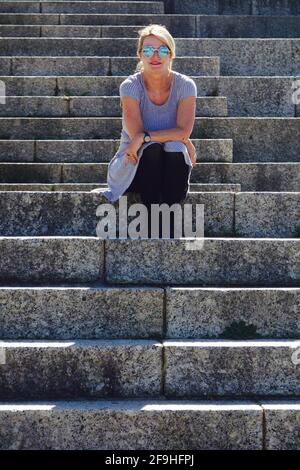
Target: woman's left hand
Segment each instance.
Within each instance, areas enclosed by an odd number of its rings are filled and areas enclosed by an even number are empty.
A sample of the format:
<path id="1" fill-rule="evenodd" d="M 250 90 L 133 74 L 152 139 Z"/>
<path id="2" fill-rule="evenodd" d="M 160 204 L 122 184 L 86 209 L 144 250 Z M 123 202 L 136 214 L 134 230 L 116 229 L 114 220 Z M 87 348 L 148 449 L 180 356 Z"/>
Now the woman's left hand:
<path id="1" fill-rule="evenodd" d="M 126 166 L 129 160 L 130 161 L 134 164 L 138 164 L 137 163 L 138 158 L 137 153 L 142 144 L 141 143 L 141 134 L 137 134 L 135 138 L 134 138 L 126 149 L 125 162 Z"/>

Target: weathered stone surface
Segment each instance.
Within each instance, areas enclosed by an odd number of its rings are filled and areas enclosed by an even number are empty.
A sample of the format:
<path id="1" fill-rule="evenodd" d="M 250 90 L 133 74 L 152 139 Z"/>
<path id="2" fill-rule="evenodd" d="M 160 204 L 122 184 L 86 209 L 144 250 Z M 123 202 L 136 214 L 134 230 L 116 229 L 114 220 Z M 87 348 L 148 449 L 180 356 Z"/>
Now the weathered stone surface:
<path id="1" fill-rule="evenodd" d="M 107 183 L 45 183 L 0 183 L 0 191 L 70 191 L 78 191 L 80 192 L 85 191 L 90 191 L 97 188 L 108 188 Z M 198 183 L 190 183 L 190 192 L 237 192 L 241 191 L 241 186 L 238 184 L 226 184 L 218 183 L 214 184 Z"/>
<path id="2" fill-rule="evenodd" d="M 156 14 L 164 14 L 164 5 L 163 1 L 144 1 L 134 2 L 126 1 L 121 3 L 113 1 L 96 2 L 92 1 L 86 2 L 71 2 L 65 1 L 55 4 L 46 2 L 41 4 L 41 9 L 42 13 L 86 13 L 91 14 L 95 13 L 118 14 L 124 13 L 124 9 L 127 13 Z"/>
<path id="3" fill-rule="evenodd" d="M 49 57 L 37 56 L 24 57 L 15 55 L 11 58 L 2 57 L 1 61 L 0 70 L 1 74 L 11 74 L 17 76 L 55 75 L 62 76 L 70 76 L 68 80 L 72 80 L 72 75 L 83 81 L 86 77 L 100 75 L 98 81 L 111 73 L 110 81 L 114 80 L 114 77 L 122 76 L 131 74 L 135 68 L 137 61 L 136 57 L 128 56 L 123 57 L 91 56 L 53 56 L 52 53 Z M 172 68 L 176 71 L 190 75 L 201 76 L 206 76 L 219 75 L 220 71 L 220 62 L 219 57 L 183 57 L 177 56 L 173 63 Z"/>
<path id="4" fill-rule="evenodd" d="M 0 140 L 0 161 L 11 162 L 34 162 L 35 145 L 33 140 L 24 141 L 14 140 L 13 141 L 9 140 Z"/>
<path id="5" fill-rule="evenodd" d="M 255 117 L 251 118 L 225 117 L 196 117 L 191 139 L 233 139 L 234 145 L 233 154 L 234 162 L 251 162 L 255 161 L 284 162 L 299 162 L 300 143 L 298 137 L 300 130 L 300 118 L 271 118 Z M 49 118 L 43 117 L 35 118 L 17 117 L 0 118 L 0 139 L 32 139 L 33 135 L 37 139 L 108 139 L 119 139 L 122 125 L 120 117 L 73 117 Z"/>
<path id="6" fill-rule="evenodd" d="M 279 163 L 265 162 L 259 162 L 237 163 L 231 164 L 216 162 L 213 164 L 199 161 L 200 164 L 195 166 L 192 173 L 191 181 L 195 182 L 212 183 L 237 183 L 241 184 L 242 191 L 275 191 L 279 192 L 292 191 L 300 191 L 300 163 L 294 162 Z M 266 158 L 262 154 L 260 158 Z M 205 158 L 205 152 L 202 157 Z"/>
<path id="7" fill-rule="evenodd" d="M 162 337 L 163 319 L 163 289 L 150 287 L 132 287 L 128 288 L 116 287 L 108 287 L 103 285 L 98 287 L 0 287 L 0 335 L 2 339 L 101 339 L 158 338 Z"/>
<path id="8" fill-rule="evenodd" d="M 22 1 L 11 2 L 3 1 L 0 2 L 0 11 L 3 13 L 48 13 L 82 13 L 91 14 L 96 13 L 109 14 L 124 13 L 124 9 L 129 13 L 139 13 L 143 14 L 148 13 L 158 13 L 162 14 L 164 11 L 164 6 L 162 1 L 158 2 L 154 1 L 150 2 L 126 2 L 121 3 L 113 1 L 100 1 L 96 2 L 92 1 L 75 2 L 73 1 L 43 2 L 30 1 L 26 2 Z"/>
<path id="9" fill-rule="evenodd" d="M 27 26 L 19 25 L 1 25 L 0 23 L 0 36 L 3 37 L 40 37 L 40 27 L 37 25 L 25 25 Z"/>
<path id="10" fill-rule="evenodd" d="M 36 161 L 41 163 L 54 162 L 82 163 L 93 162 L 109 162 L 118 149 L 118 141 L 108 139 L 106 140 L 41 140 L 36 142 Z"/>
<path id="11" fill-rule="evenodd" d="M 110 57 L 58 57 L 41 57 L 37 56 L 29 57 L 15 56 L 11 58 L 11 74 L 16 76 L 29 75 L 39 75 L 43 76 L 48 75 L 86 75 L 86 76 L 98 74 L 107 75 L 109 71 L 110 61 Z M 1 68 L 0 68 L 2 75 L 6 72 Z M 1 60 L 1 66 L 2 68 L 2 59 Z"/>
<path id="12" fill-rule="evenodd" d="M 3 75 L 9 75 L 11 72 L 11 58 L 9 57 L 1 57 L 0 66 L 0 73 Z"/>
<path id="13" fill-rule="evenodd" d="M 49 24 L 50 25 L 58 25 L 60 19 L 58 14 L 49 14 L 45 15 L 37 13 L 17 13 L 11 12 L 2 14 L 2 11 L 0 14 L 0 24 L 7 25 L 39 25 L 43 24 L 45 25 Z M 7 2 L 11 0 L 6 0 L 5 3 L 9 3 Z"/>
<path id="14" fill-rule="evenodd" d="M 9 104 L 8 96 L 44 96 L 51 97 L 68 96 L 72 97 L 70 104 L 74 107 L 76 103 L 82 105 L 82 114 L 87 109 L 93 110 L 94 115 L 108 115 L 109 109 L 99 110 L 99 99 L 102 107 L 108 102 L 115 110 L 115 116 L 119 116 L 121 110 L 119 106 L 119 86 L 126 76 L 134 72 L 133 57 L 113 57 L 109 58 L 111 68 L 118 67 L 113 76 L 105 75 L 110 73 L 103 62 L 102 75 L 98 76 L 101 70 L 95 70 L 95 75 L 91 77 L 92 69 L 89 60 L 98 60 L 106 58 L 65 57 L 59 58 L 50 57 L 46 59 L 34 57 L 29 59 L 33 61 L 27 72 L 28 76 L 6 76 L 0 77 L 5 83 L 5 93 Z M 274 77 L 270 76 L 264 77 L 249 76 L 245 77 L 235 76 L 220 76 L 215 63 L 216 58 L 211 57 L 175 57 L 172 68 L 192 77 L 196 84 L 198 96 L 196 116 L 211 116 L 203 112 L 211 111 L 211 106 L 217 111 L 216 104 L 219 108 L 219 114 L 214 115 L 225 116 L 226 105 L 224 101 L 228 99 L 228 115 L 239 117 L 259 116 L 272 117 L 295 117 L 295 105 L 292 98 L 292 88 L 298 77 Z M 37 74 L 44 73 L 58 74 L 58 77 L 36 76 L 31 76 L 35 70 Z M 77 64 L 82 76 L 76 76 L 75 64 Z M 92 103 L 90 96 L 96 97 L 94 109 L 91 107 Z M 35 65 L 41 64 L 41 69 L 34 69 Z M 82 66 L 85 59 L 86 69 Z M 65 73 L 72 74 L 64 77 Z M 29 100 L 24 98 L 24 103 Z"/>
<path id="15" fill-rule="evenodd" d="M 106 240 L 106 280 L 110 283 L 118 282 L 123 283 L 177 284 L 211 286 L 299 286 L 300 274 L 300 240 L 292 239 L 274 239 L 202 238 L 189 240 L 175 239 L 114 240 L 112 239 Z"/>
<path id="16" fill-rule="evenodd" d="M 164 349 L 166 380 L 165 385 L 165 393 L 167 397 L 198 397 L 225 396 L 229 397 L 280 396 L 299 396 L 300 390 L 300 367 L 293 360 L 293 356 L 300 347 L 300 341 L 282 340 L 229 341 L 225 340 L 179 341 L 163 341 Z"/>
<path id="17" fill-rule="evenodd" d="M 78 401 L 74 402 L 56 401 L 34 402 L 29 403 L 21 402 L 16 403 L 0 402 L 0 445 L 2 450 L 27 449 L 71 449 L 86 450 L 91 449 L 122 450 L 189 449 L 258 449 L 262 449 L 262 411 L 260 407 L 249 401 L 240 402 L 216 401 L 205 402 L 184 400 L 178 401 L 138 400 L 116 400 Z"/>
<path id="18" fill-rule="evenodd" d="M 235 200 L 235 235 L 245 237 L 255 237 L 258 235 L 261 237 L 281 237 L 300 238 L 300 187 L 298 192 L 265 192 L 260 193 L 248 192 L 244 192 L 236 195 Z"/>
<path id="19" fill-rule="evenodd" d="M 1 253 L 0 262 L 0 281 L 2 285 L 14 283 L 23 284 L 21 283 L 32 282 L 39 284 L 61 282 L 86 282 L 99 281 L 103 280 L 104 260 L 104 241 L 96 237 L 0 237 L 0 249 Z"/>
<path id="20" fill-rule="evenodd" d="M 300 404 L 299 400 L 294 400 L 268 401 L 263 401 L 261 404 L 265 418 L 265 446 L 267 450 L 300 450 Z"/>
<path id="21" fill-rule="evenodd" d="M 0 343 L 1 348 L 5 351 L 5 363 L 0 366 L 0 397 L 6 399 L 20 399 L 31 398 L 35 399 L 67 397 L 71 398 L 90 397 L 158 397 L 161 389 L 161 367 L 162 345 L 150 340 L 72 340 L 68 341 L 4 341 Z"/>
<path id="22" fill-rule="evenodd" d="M 270 38 L 299 37 L 299 16 L 288 16 L 289 12 L 284 16 L 275 16 L 272 9 L 270 16 L 262 15 L 247 13 L 242 16 L 229 14 L 229 15 L 216 14 L 208 15 L 196 15 L 196 20 L 197 24 L 195 37 L 212 37 L 231 38 L 235 37 L 240 38 L 246 37 L 261 38 Z M 245 2 L 239 2 L 241 6 Z M 223 7 L 224 3 L 220 6 Z"/>
<path id="23" fill-rule="evenodd" d="M 285 338 L 283 337 L 300 338 L 300 288 L 262 288 L 249 288 L 245 287 L 227 288 L 170 287 L 166 291 L 166 338 L 197 338 L 230 336 L 235 339 L 252 336 L 256 337 Z"/>
<path id="24" fill-rule="evenodd" d="M 0 108 L 0 116 L 49 117 L 69 117 L 111 117 L 122 116 L 119 97 L 104 97 L 52 96 L 17 96 L 19 97 L 8 96 L 5 100 L 5 106 Z M 198 97 L 196 101 L 196 116 L 227 116 L 227 99 L 224 97 Z"/>
<path id="25" fill-rule="evenodd" d="M 241 1 L 223 0 L 203 0 L 200 2 L 197 0 L 174 0 L 174 13 L 202 14 L 211 15 L 211 14 L 234 15 L 238 14 L 249 15 L 268 15 L 272 14 L 281 15 L 295 15 L 300 13 L 300 5 L 292 0 L 278 0 L 274 1 L 266 0 L 245 0 Z"/>
<path id="26" fill-rule="evenodd" d="M 0 178 L 1 182 L 13 182 L 48 183 L 57 183 L 62 182 L 66 183 L 77 182 L 99 182 L 99 180 L 106 183 L 107 171 L 107 163 L 100 164 L 90 163 L 89 164 L 83 163 L 21 163 L 23 162 L 15 163 L 10 162 L 8 163 L 1 163 L 0 166 L 1 171 Z"/>
<path id="27" fill-rule="evenodd" d="M 25 97 L 14 97 L 10 96 L 5 98 L 5 106 L 0 106 L 0 116 L 39 117 L 58 116 L 64 117 L 69 115 L 69 101 L 63 97 L 47 97 L 43 96 L 39 97 L 35 96 Z"/>
<path id="28" fill-rule="evenodd" d="M 234 145 L 234 150 L 233 154 L 234 162 L 251 162 L 255 161 L 268 162 L 299 162 L 300 141 L 296 137 L 300 130 L 300 118 L 266 118 L 262 117 L 250 118 L 237 117 L 227 118 L 196 118 L 193 133 L 199 138 L 229 138 L 233 139 Z"/>
<path id="29" fill-rule="evenodd" d="M 56 77 L 38 77 L 8 76 L 4 76 L 0 77 L 1 81 L 3 81 L 5 85 L 5 98 L 6 96 L 5 108 L 10 102 L 11 96 L 16 97 L 27 97 L 37 95 L 40 97 L 44 95 L 50 97 L 55 96 L 56 82 Z"/>
<path id="30" fill-rule="evenodd" d="M 247 38 L 177 38 L 176 43 L 176 53 L 180 56 L 219 56 L 221 65 L 221 75 L 265 75 L 269 76 L 276 75 L 299 75 L 300 58 L 299 57 L 300 39 L 288 38 L 271 38 L 267 39 Z M 0 50 L 1 56 L 19 56 L 23 55 L 32 56 L 95 56 L 127 56 L 136 57 L 136 38 L 122 38 L 118 41 L 113 41 L 109 38 L 10 38 L 1 39 Z"/>
<path id="31" fill-rule="evenodd" d="M 39 3 L 33 1 L 31 2 L 21 2 L 23 1 L 16 2 L 18 1 L 14 2 L 1 1 L 0 4 L 0 11 L 3 13 L 14 13 L 18 12 L 29 13 L 39 13 L 40 9 Z"/>
<path id="32" fill-rule="evenodd" d="M 84 140 L 85 139 L 71 140 L 53 140 L 0 140 L 0 161 L 7 162 L 31 162 L 33 161 L 41 163 L 92 163 L 109 162 L 117 151 L 119 147 L 120 141 L 112 139 Z M 231 139 L 192 139 L 197 152 L 197 161 L 216 162 L 232 162 L 233 143 Z M 237 180 L 244 172 L 238 172 Z M 195 166 L 192 176 L 196 172 L 197 166 Z M 236 173 L 230 169 L 230 175 Z M 95 172 L 95 168 L 93 168 L 92 174 Z M 291 174 L 295 175 L 294 170 Z"/>

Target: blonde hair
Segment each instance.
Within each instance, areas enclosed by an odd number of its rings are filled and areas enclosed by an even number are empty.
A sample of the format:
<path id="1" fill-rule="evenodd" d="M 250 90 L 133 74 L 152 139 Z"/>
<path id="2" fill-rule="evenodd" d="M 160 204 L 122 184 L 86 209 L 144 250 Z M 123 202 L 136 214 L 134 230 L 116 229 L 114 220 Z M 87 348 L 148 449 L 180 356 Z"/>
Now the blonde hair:
<path id="1" fill-rule="evenodd" d="M 164 25 L 156 24 L 151 24 L 138 31 L 139 37 L 137 49 L 137 57 L 139 58 L 138 54 L 142 51 L 143 47 L 143 43 L 145 38 L 150 35 L 154 35 L 168 46 L 170 50 L 170 69 L 172 69 L 172 63 L 174 58 L 176 57 L 175 52 L 176 47 L 175 42 L 173 37 Z M 143 63 L 140 59 L 136 65 L 135 72 L 143 71 Z"/>

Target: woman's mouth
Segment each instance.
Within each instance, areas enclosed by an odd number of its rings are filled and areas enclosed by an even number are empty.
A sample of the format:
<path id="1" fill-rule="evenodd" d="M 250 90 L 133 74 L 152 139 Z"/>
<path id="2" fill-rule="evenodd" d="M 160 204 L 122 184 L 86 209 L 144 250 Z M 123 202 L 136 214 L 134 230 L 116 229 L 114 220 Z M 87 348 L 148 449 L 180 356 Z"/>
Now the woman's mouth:
<path id="1" fill-rule="evenodd" d="M 153 65 L 161 65 L 161 63 L 155 62 L 149 64 Z"/>

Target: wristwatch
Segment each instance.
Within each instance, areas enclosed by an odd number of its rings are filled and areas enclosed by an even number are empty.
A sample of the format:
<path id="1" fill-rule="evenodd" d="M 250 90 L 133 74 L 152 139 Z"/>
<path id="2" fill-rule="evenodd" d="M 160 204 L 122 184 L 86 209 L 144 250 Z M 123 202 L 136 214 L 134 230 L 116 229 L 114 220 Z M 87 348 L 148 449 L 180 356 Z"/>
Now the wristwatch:
<path id="1" fill-rule="evenodd" d="M 150 142 L 151 140 L 150 134 L 148 132 L 144 131 L 144 142 Z"/>

